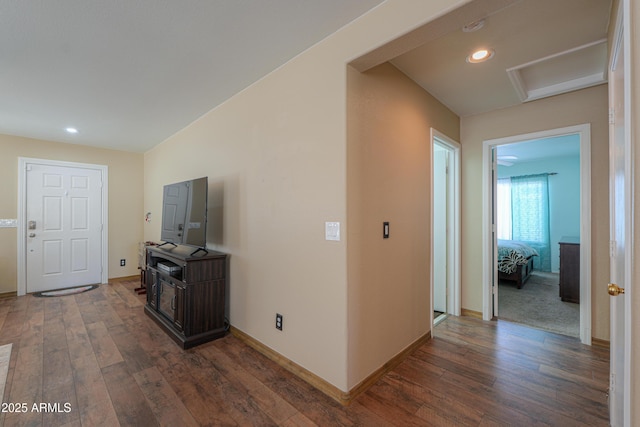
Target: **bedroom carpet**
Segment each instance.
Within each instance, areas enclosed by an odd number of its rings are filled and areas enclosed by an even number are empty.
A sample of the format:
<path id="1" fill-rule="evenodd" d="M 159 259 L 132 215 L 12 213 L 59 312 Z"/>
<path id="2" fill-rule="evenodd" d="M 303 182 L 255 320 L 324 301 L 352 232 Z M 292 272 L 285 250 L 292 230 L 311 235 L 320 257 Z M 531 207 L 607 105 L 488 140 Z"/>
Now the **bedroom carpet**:
<path id="1" fill-rule="evenodd" d="M 500 281 L 499 287 L 499 319 L 511 321 L 527 325 L 532 327 L 579 338 L 579 325 L 580 311 L 579 304 L 562 302 L 559 296 L 558 273 L 534 272 L 521 290 L 517 289 L 514 283 Z"/>

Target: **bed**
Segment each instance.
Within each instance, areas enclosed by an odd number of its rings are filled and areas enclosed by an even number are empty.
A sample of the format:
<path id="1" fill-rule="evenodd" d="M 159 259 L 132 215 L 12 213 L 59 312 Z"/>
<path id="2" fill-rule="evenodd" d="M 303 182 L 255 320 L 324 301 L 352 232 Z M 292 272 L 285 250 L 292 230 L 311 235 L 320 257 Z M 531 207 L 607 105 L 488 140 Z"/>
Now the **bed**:
<path id="1" fill-rule="evenodd" d="M 521 289 L 533 270 L 533 256 L 540 256 L 535 249 L 523 242 L 510 240 L 498 240 L 498 265 L 499 279 L 503 280 L 514 281 L 518 289 Z"/>

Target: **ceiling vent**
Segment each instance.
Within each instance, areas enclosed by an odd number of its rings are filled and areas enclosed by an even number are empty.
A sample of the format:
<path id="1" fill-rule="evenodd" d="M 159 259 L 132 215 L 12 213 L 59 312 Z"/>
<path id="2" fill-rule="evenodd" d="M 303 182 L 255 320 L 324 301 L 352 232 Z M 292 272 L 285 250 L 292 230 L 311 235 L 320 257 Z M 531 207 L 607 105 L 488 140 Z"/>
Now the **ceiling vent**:
<path id="1" fill-rule="evenodd" d="M 530 101 L 602 84 L 607 82 L 607 39 L 603 39 L 518 66 L 506 70 L 509 77 L 522 102 Z"/>

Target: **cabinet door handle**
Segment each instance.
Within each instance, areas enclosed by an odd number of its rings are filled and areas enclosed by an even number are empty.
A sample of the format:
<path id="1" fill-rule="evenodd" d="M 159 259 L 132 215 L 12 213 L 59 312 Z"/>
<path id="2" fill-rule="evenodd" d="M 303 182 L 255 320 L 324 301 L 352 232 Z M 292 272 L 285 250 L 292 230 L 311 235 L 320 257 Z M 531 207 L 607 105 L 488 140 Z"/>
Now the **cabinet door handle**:
<path id="1" fill-rule="evenodd" d="M 154 283 L 152 286 L 152 294 L 156 294 L 157 289 L 157 285 Z"/>
<path id="2" fill-rule="evenodd" d="M 171 300 L 171 310 L 175 311 L 175 302 L 176 296 L 174 295 Z"/>

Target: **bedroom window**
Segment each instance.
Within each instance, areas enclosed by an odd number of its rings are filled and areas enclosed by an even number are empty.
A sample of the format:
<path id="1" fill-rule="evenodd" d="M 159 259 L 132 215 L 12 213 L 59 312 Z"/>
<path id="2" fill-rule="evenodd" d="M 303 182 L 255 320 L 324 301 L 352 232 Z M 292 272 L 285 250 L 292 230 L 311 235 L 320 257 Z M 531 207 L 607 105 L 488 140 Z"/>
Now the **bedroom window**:
<path id="1" fill-rule="evenodd" d="M 548 174 L 539 174 L 507 178 L 498 180 L 497 209 L 497 230 L 499 239 L 522 241 L 535 248 L 541 254 L 535 261 L 535 268 L 541 271 L 551 271 L 549 217 Z"/>

